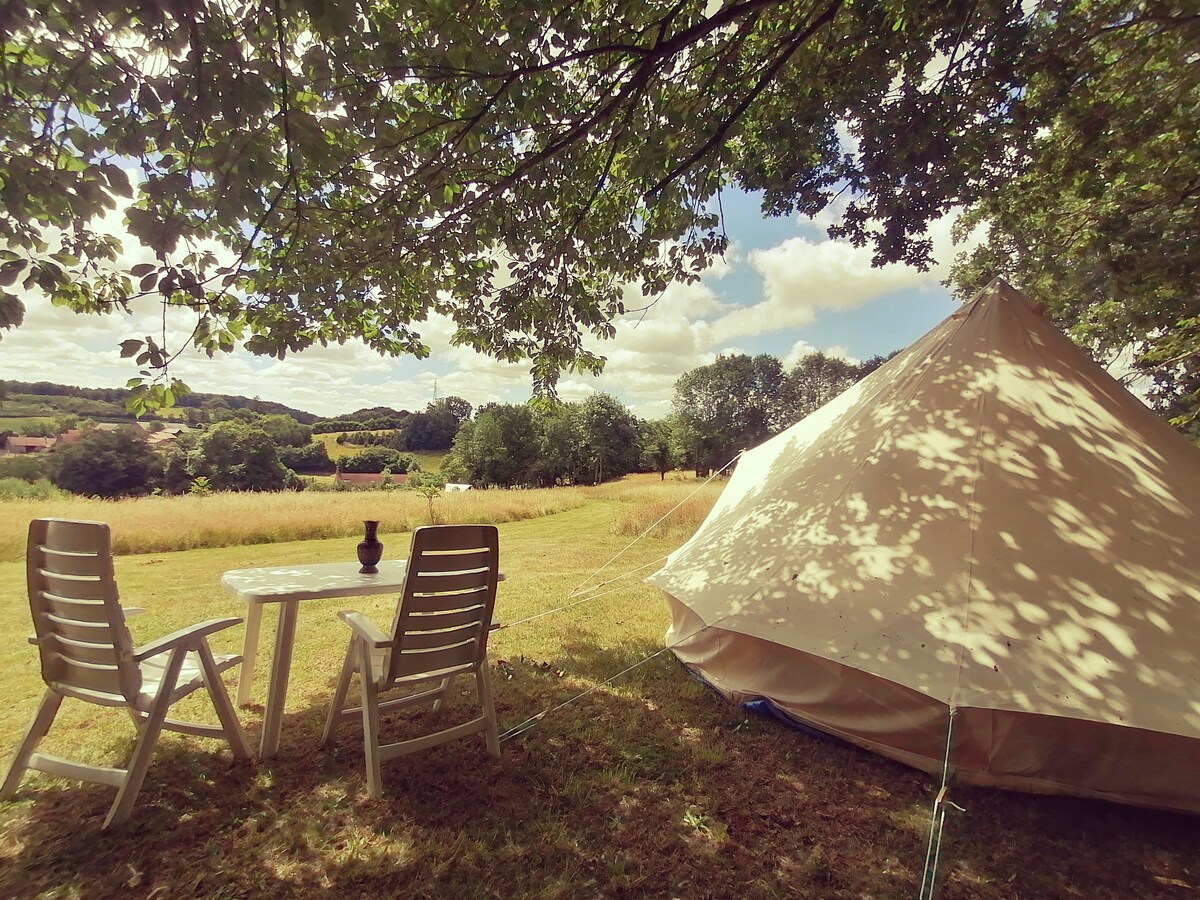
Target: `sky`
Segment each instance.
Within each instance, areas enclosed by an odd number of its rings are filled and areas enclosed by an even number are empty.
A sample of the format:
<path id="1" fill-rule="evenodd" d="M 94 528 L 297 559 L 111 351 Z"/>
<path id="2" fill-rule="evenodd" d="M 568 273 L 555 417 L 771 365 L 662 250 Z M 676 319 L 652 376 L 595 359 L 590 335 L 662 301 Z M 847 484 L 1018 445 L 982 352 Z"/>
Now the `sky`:
<path id="1" fill-rule="evenodd" d="M 611 393 L 643 419 L 669 415 L 674 385 L 679 376 L 726 353 L 772 353 L 789 366 L 815 349 L 857 361 L 905 347 L 948 315 L 958 305 L 940 283 L 959 248 L 951 245 L 949 216 L 930 228 L 938 264 L 925 273 L 901 264 L 873 269 L 870 250 L 827 238 L 825 220 L 762 217 L 757 196 L 726 192 L 722 205 L 731 249 L 693 285 L 672 285 L 648 311 L 618 319 L 616 338 L 587 344 L 608 359 L 600 377 L 564 372 L 558 391 L 561 399 L 579 402 L 595 391 Z M 418 329 L 433 351 L 427 360 L 382 357 L 357 341 L 292 354 L 281 360 L 257 357 L 242 350 L 210 359 L 198 351 L 185 352 L 170 370 L 196 391 L 239 395 L 277 402 L 326 417 L 377 405 L 419 411 L 437 396 L 459 395 L 476 407 L 488 401 L 522 403 L 532 395 L 529 365 L 503 363 L 449 343 L 451 322 L 436 316 Z M 53 382 L 88 387 L 119 387 L 138 373 L 131 360 L 120 360 L 118 344 L 126 338 L 161 333 L 161 307 L 149 300 L 129 315 L 81 315 L 55 308 L 43 299 L 27 295 L 25 324 L 0 334 L 0 379 Z M 180 316 L 168 321 L 168 339 L 176 348 L 191 331 L 191 323 Z M 626 306 L 634 308 L 647 304 L 637 288 L 629 288 Z"/>

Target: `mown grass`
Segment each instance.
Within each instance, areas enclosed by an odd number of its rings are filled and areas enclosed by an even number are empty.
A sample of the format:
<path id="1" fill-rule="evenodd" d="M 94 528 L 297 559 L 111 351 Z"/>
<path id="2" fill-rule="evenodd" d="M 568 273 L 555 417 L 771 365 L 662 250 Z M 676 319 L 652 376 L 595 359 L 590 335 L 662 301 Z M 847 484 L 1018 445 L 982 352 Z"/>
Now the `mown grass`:
<path id="1" fill-rule="evenodd" d="M 324 445 L 330 458 L 335 461 L 340 458 L 359 455 L 366 447 L 349 444 L 340 444 L 336 442 L 341 432 L 313 435 L 313 440 Z"/>
<path id="2" fill-rule="evenodd" d="M 324 444 L 331 459 L 335 461 L 341 458 L 359 455 L 367 447 L 351 444 L 338 444 L 337 439 L 341 432 L 336 433 L 318 434 L 312 436 L 314 441 Z M 445 456 L 445 452 L 415 452 L 405 451 L 407 455 L 414 456 L 423 471 L 432 472 L 440 469 L 441 463 Z M 386 430 L 370 432 L 374 434 L 392 433 Z"/>
<path id="3" fill-rule="evenodd" d="M 440 470 L 441 464 L 447 453 L 441 451 L 431 452 L 416 451 L 416 452 L 404 451 L 414 458 L 420 466 L 421 470 L 427 472 L 435 472 Z"/>
<path id="4" fill-rule="evenodd" d="M 934 780 L 867 753 L 747 715 L 689 677 L 661 647 L 667 617 L 660 597 L 634 577 L 593 602 L 495 633 L 490 652 L 502 728 L 515 725 L 586 690 L 592 693 L 547 716 L 492 762 L 478 737 L 384 764 L 385 800 L 373 802 L 364 795 L 360 725 L 348 724 L 329 752 L 316 746 L 348 632 L 333 613 L 354 606 L 386 626 L 394 598 L 310 602 L 302 606 L 281 756 L 237 765 L 218 743 L 165 734 L 130 825 L 108 834 L 98 831 L 113 790 L 31 775 L 15 802 L 0 805 L 0 895 L 69 897 L 148 896 L 264 897 L 379 896 L 458 897 L 913 897 L 920 881 Z M 1200 882 L 1200 830 L 1195 819 L 1088 802 L 965 789 L 953 793 L 965 813 L 951 813 L 941 868 L 941 898 L 1125 898 L 1193 896 Z M 619 551 L 621 561 L 602 576 L 645 570 L 677 545 L 679 539 L 651 534 L 633 544 L 616 530 L 649 487 L 624 484 L 580 493 L 585 501 L 557 514 L 501 525 L 503 582 L 497 608 L 506 623 L 559 606 Z M 239 612 L 218 585 L 221 571 L 244 566 L 353 558 L 353 542 L 339 538 L 120 557 L 116 568 L 126 602 L 149 610 L 129 623 L 138 642 L 203 618 Z M 0 675 L 6 688 L 0 728 L 6 746 L 14 745 L 41 691 L 33 650 L 21 639 L 29 627 L 22 566 L 0 563 Z M 131 747 L 132 729 L 124 716 L 69 701 L 45 749 L 114 765 Z M 464 685 L 449 710 L 385 719 L 387 740 L 413 733 L 416 726 L 471 715 Z M 259 738 L 265 672 L 260 669 L 252 706 L 240 712 L 253 742 Z M 385 532 L 386 556 L 404 556 L 408 535 Z M 237 648 L 240 628 L 215 640 L 219 651 Z M 181 712 L 214 720 L 197 698 Z M 610 683 L 609 678 L 649 656 L 650 661 Z"/>
<path id="5" fill-rule="evenodd" d="M 6 416 L 0 415 L 0 430 L 12 432 L 16 434 L 25 434 L 30 429 L 54 424 L 56 418 L 52 416 Z"/>

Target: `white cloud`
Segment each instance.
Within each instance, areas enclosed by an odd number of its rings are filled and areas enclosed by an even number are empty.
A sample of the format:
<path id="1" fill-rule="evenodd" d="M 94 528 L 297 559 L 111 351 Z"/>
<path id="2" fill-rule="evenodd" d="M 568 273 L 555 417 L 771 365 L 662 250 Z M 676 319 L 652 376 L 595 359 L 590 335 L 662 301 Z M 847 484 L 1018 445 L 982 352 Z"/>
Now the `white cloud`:
<path id="1" fill-rule="evenodd" d="M 963 207 L 951 207 L 947 213 L 929 224 L 925 235 L 931 240 L 934 263 L 926 274 L 906 266 L 890 266 L 884 268 L 902 268 L 919 275 L 924 274 L 925 280 L 931 282 L 945 280 L 954 260 L 959 254 L 974 249 L 986 236 L 986 225 L 981 225 L 975 229 L 958 244 L 953 243 L 952 233 L 955 223 L 964 211 Z M 840 222 L 849 202 L 848 198 L 840 198 L 810 219 L 802 219 L 803 222 L 810 222 L 825 232 L 830 226 Z M 871 252 L 865 247 L 862 251 L 866 256 L 868 266 Z M 868 227 L 876 226 L 877 220 L 870 220 Z"/>
<path id="2" fill-rule="evenodd" d="M 834 345 L 824 350 L 825 355 L 831 357 L 843 360 L 848 363 L 853 364 L 858 364 L 862 361 L 850 353 L 847 348 L 842 345 Z"/>
<path id="3" fill-rule="evenodd" d="M 558 386 L 558 394 L 561 400 L 568 402 L 582 402 L 600 390 L 593 384 L 583 381 L 578 378 L 566 378 L 561 380 Z"/>
<path id="4" fill-rule="evenodd" d="M 851 364 L 857 364 L 862 361 L 854 356 L 842 345 L 834 345 L 823 349 L 819 348 L 804 340 L 798 340 L 791 347 L 782 360 L 784 370 L 789 371 L 805 357 L 815 353 L 820 352 L 827 356 L 843 360 Z"/>
<path id="5" fill-rule="evenodd" d="M 782 360 L 782 364 L 785 371 L 789 371 L 803 358 L 817 352 L 817 348 L 805 340 L 798 340 L 791 347 Z"/>
<path id="6" fill-rule="evenodd" d="M 831 240 L 815 241 L 795 236 L 771 248 L 752 251 L 749 255 L 750 265 L 762 275 L 764 300 L 730 312 L 712 323 L 711 336 L 713 343 L 811 324 L 821 310 L 849 310 L 889 292 L 934 281 L 933 276 L 905 266 L 871 267 L 870 250 Z"/>

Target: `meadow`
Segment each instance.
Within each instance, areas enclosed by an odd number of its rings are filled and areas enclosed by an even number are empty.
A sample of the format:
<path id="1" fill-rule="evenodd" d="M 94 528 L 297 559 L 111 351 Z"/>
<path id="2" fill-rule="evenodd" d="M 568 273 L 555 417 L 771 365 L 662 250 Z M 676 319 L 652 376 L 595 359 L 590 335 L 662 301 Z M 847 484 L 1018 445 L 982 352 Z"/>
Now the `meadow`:
<path id="1" fill-rule="evenodd" d="M 221 493 L 204 496 L 149 496 L 115 501 L 63 495 L 47 499 L 13 497 L 0 500 L 0 562 L 23 558 L 28 519 L 43 516 L 106 521 L 112 526 L 115 554 L 130 554 L 361 536 L 363 519 L 377 519 L 383 532 L 402 532 L 430 522 L 427 500 L 414 492 L 396 489 L 388 491 Z M 442 495 L 433 502 L 437 523 L 478 522 L 497 524 L 548 515 L 578 506 L 586 499 L 578 488 L 528 491 L 472 491 Z"/>
<path id="2" fill-rule="evenodd" d="M 14 802 L 0 804 L 0 895 L 58 897 L 452 896 L 457 897 L 914 897 L 922 876 L 934 778 L 840 743 L 792 729 L 729 704 L 693 678 L 662 647 L 667 614 L 659 593 L 639 581 L 693 530 L 720 491 L 719 481 L 696 492 L 698 483 L 642 476 L 595 488 L 450 494 L 434 502 L 439 521 L 494 520 L 501 530 L 500 619 L 511 624 L 580 599 L 579 589 L 624 575 L 589 602 L 495 632 L 489 645 L 501 731 L 553 709 L 492 761 L 477 736 L 384 765 L 385 800 L 371 801 L 364 788 L 361 726 L 344 725 L 330 751 L 317 743 L 349 632 L 334 613 L 355 607 L 386 627 L 395 598 L 317 601 L 302 605 L 280 756 L 238 764 L 220 743 L 164 733 L 131 824 L 108 833 L 99 830 L 113 790 L 32 774 Z M 117 574 L 125 603 L 148 610 L 129 622 L 137 643 L 203 619 L 242 612 L 218 584 L 222 571 L 249 566 L 353 559 L 362 518 L 381 518 L 386 558 L 407 556 L 409 528 L 424 523 L 422 498 L 396 492 L 151 498 L 133 501 L 6 501 L 0 535 L 0 673 L 5 687 L 0 744 L 14 746 L 42 690 L 31 646 L 21 547 L 26 521 L 36 514 L 109 520 L 118 542 Z M 1200 888 L 1200 827 L 1195 818 L 1078 800 L 956 788 L 939 870 L 941 898 L 1080 897 L 1192 897 Z M 68 701 L 44 749 L 98 763 L 120 764 L 132 745 L 133 728 L 122 714 Z M 402 713 L 384 720 L 385 739 L 470 713 L 468 692 L 440 713 Z M 270 612 L 251 706 L 239 711 L 252 744 L 259 740 Z M 180 713 L 215 721 L 204 697 L 193 697 Z M 214 640 L 218 653 L 241 648 L 237 627 Z"/>
<path id="3" fill-rule="evenodd" d="M 15 434 L 23 434 L 35 428 L 41 428 L 48 425 L 53 425 L 56 420 L 54 416 L 44 416 L 30 415 L 28 416 L 0 416 L 0 430 L 9 431 Z"/>
<path id="4" fill-rule="evenodd" d="M 336 441 L 341 432 L 335 433 L 323 433 L 314 435 L 313 440 L 324 445 L 331 460 L 336 461 L 341 458 L 356 456 L 362 453 L 366 447 L 349 443 L 340 444 Z M 446 455 L 445 451 L 428 452 L 424 451 L 403 451 L 408 455 L 412 456 L 419 464 L 422 470 L 428 472 L 437 471 Z M 368 432 L 375 434 L 391 433 L 386 431 Z"/>

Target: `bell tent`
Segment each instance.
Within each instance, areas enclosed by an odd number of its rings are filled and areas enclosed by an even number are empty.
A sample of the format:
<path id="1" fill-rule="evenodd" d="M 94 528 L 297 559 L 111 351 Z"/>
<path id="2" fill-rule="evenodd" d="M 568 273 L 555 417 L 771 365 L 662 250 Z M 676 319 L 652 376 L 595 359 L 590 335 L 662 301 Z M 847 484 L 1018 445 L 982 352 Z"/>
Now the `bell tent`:
<path id="1" fill-rule="evenodd" d="M 700 528 L 648 581 L 664 589 L 673 616 L 667 642 L 682 661 L 730 699 L 765 699 L 787 717 L 925 771 L 941 772 L 946 761 L 959 781 L 1039 792 L 1056 792 L 1196 812 L 1200 803 L 1200 454 L 1042 317 L 1023 295 L 999 279 L 903 353 L 799 423 L 743 455 L 718 502 Z"/>

